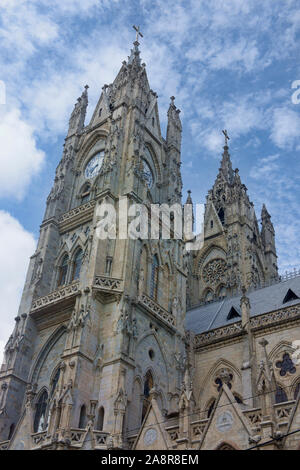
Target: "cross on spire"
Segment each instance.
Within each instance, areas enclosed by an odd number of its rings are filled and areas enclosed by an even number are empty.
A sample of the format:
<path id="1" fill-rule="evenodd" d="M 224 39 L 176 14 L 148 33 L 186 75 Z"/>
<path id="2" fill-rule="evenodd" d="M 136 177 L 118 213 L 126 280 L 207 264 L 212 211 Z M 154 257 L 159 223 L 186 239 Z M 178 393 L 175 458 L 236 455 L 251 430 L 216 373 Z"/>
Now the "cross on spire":
<path id="1" fill-rule="evenodd" d="M 229 141 L 230 139 L 228 135 L 226 128 L 225 130 L 222 130 L 223 135 L 224 133 L 225 139 L 225 145 L 226 147 L 228 143 L 228 139 Z"/>
<path id="2" fill-rule="evenodd" d="M 143 37 L 143 35 L 140 31 L 140 26 L 137 26 L 133 25 L 133 28 L 136 32 L 136 42 L 138 42 L 139 36 L 142 37 Z"/>

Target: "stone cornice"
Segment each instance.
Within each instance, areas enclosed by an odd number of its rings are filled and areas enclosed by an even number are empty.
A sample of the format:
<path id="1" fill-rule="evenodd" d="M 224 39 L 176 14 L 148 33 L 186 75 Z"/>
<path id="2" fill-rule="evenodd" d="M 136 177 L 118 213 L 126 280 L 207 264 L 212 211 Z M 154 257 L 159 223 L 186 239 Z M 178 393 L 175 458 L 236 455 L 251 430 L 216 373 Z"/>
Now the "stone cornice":
<path id="1" fill-rule="evenodd" d="M 272 328 L 277 326 L 290 320 L 292 321 L 300 319 L 300 304 L 297 305 L 255 316 L 250 319 L 250 326 L 253 331 L 258 331 L 265 328 Z M 241 322 L 237 322 L 196 335 L 194 339 L 194 347 L 199 348 L 205 345 L 226 340 L 245 334 Z"/>

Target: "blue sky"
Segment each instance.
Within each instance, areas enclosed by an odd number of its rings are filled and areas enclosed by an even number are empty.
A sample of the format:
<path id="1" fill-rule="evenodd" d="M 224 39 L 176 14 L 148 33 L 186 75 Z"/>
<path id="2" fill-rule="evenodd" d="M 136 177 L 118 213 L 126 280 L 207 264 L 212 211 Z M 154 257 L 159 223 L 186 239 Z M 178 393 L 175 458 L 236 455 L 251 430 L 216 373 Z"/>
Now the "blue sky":
<path id="1" fill-rule="evenodd" d="M 169 97 L 174 94 L 183 122 L 182 169 L 185 190 L 191 189 L 194 202 L 204 202 L 207 191 L 212 186 L 218 170 L 223 141 L 221 130 L 226 128 L 231 138 L 229 144 L 234 167 L 239 167 L 242 180 L 246 185 L 259 219 L 262 202 L 266 203 L 276 229 L 280 272 L 300 266 L 299 234 L 300 230 L 299 184 L 300 148 L 300 105 L 292 102 L 292 83 L 300 78 L 299 52 L 300 10 L 298 0 L 275 1 L 271 0 L 189 0 L 183 1 L 159 0 L 155 1 L 141 0 L 0 0 L 0 79 L 6 86 L 6 104 L 0 104 L 0 263 L 0 297 L 6 299 L 1 307 L 1 316 L 4 320 L 3 334 L 7 336 L 17 309 L 28 258 L 33 253 L 45 207 L 45 200 L 51 188 L 56 165 L 61 157 L 63 141 L 67 130 L 68 120 L 74 104 L 86 83 L 90 85 L 88 121 L 104 84 L 111 83 L 128 55 L 134 39 L 133 24 L 139 24 L 144 35 L 141 41 L 141 55 L 146 64 L 151 88 L 158 93 L 161 123 L 164 134 Z"/>

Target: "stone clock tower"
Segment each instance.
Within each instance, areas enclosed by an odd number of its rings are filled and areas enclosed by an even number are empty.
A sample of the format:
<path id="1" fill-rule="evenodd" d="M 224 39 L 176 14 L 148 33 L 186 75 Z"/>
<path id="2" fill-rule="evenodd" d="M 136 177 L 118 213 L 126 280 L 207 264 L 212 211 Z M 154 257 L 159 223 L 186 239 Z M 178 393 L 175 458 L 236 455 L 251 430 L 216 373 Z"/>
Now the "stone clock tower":
<path id="1" fill-rule="evenodd" d="M 168 112 L 167 137 L 163 138 L 161 134 L 156 93 L 150 89 L 145 67 L 140 58 L 139 44 L 136 40 L 128 60 L 124 62 L 114 82 L 104 86 L 90 123 L 85 125 L 86 110 L 88 105 L 88 90 L 86 86 L 71 115 L 62 157 L 57 167 L 53 187 L 49 195 L 36 251 L 31 258 L 15 328 L 7 343 L 0 378 L 0 441 L 8 441 L 8 449 L 58 448 L 88 448 L 127 447 L 131 436 L 136 435 L 154 392 L 161 413 L 166 416 L 176 409 L 182 380 L 182 360 L 184 356 L 184 319 L 186 274 L 183 262 L 183 240 L 133 240 L 118 236 L 120 227 L 116 227 L 117 237 L 103 240 L 97 237 L 98 209 L 103 200 L 117 208 L 121 199 L 129 208 L 134 204 L 168 203 L 181 202 L 180 148 L 181 144 L 181 123 L 173 96 Z"/>

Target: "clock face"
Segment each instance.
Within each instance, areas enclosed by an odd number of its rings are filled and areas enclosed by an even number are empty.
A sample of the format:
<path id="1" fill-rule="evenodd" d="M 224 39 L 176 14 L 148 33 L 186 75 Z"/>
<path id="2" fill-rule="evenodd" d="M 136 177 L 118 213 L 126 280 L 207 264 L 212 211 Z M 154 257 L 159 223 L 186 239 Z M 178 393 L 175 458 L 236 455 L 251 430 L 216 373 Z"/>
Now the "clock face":
<path id="1" fill-rule="evenodd" d="M 143 177 L 145 178 L 146 182 L 147 185 L 149 189 L 152 187 L 153 183 L 154 180 L 152 171 L 150 167 L 146 161 L 144 159 L 143 162 Z"/>
<path id="2" fill-rule="evenodd" d="M 103 162 L 104 156 L 104 151 L 102 151 L 93 156 L 88 163 L 85 169 L 85 176 L 87 179 L 91 179 L 95 177 L 99 172 L 101 168 Z"/>

